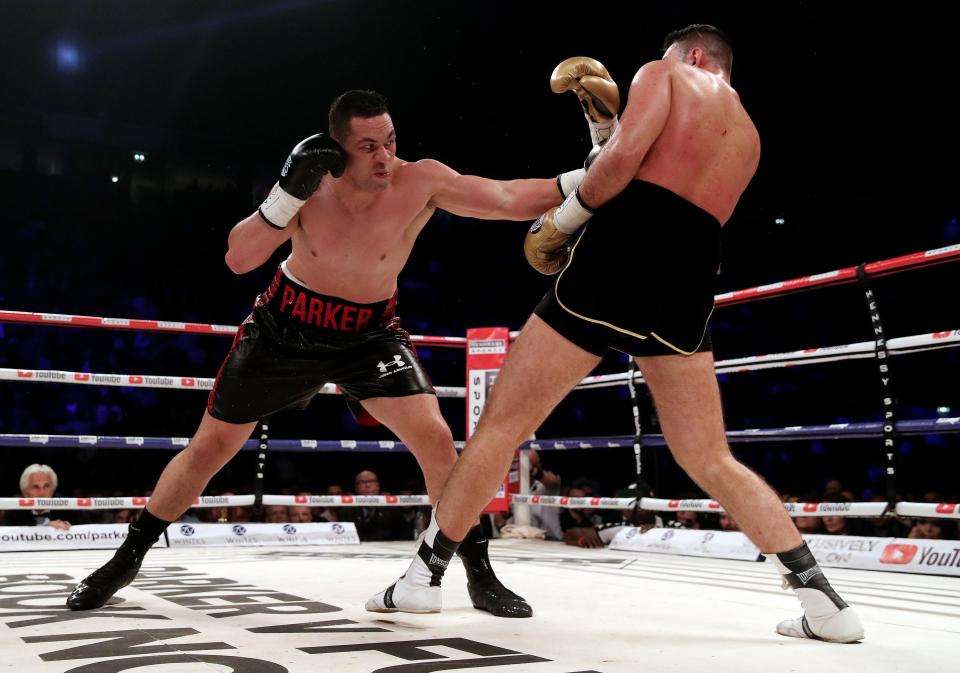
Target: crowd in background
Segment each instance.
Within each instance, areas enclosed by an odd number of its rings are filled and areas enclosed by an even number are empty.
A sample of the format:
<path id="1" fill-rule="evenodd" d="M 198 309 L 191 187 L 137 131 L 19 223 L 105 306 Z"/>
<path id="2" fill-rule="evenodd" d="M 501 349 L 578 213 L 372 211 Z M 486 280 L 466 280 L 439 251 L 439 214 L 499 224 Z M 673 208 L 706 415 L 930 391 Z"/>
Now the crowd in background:
<path id="1" fill-rule="evenodd" d="M 191 508 L 178 520 L 190 523 L 276 523 L 353 522 L 362 541 L 415 539 L 429 524 L 430 508 L 423 506 L 397 507 L 318 507 L 301 505 L 231 506 Z M 700 530 L 739 531 L 738 523 L 727 513 L 709 514 L 694 511 L 662 512 L 647 511 L 636 506 L 619 511 L 584 508 L 561 508 L 535 504 L 529 508 L 529 521 L 522 525 L 539 537 L 585 547 L 602 547 L 611 540 L 603 532 L 626 525 L 646 530 L 665 527 Z M 895 537 L 922 539 L 960 539 L 960 522 L 950 519 L 922 518 L 908 519 L 891 517 L 859 518 L 840 516 L 810 516 L 793 518 L 801 534 Z M 13 510 L 0 513 L 0 525 L 49 525 L 59 528 L 91 523 L 128 523 L 134 516 L 134 509 L 120 509 L 88 512 L 77 510 Z M 544 469 L 538 451 L 528 451 L 531 494 L 576 497 L 603 497 L 599 481 L 581 475 L 568 481 L 550 469 Z M 379 474 L 366 468 L 355 475 L 352 489 L 333 482 L 316 492 L 282 490 L 280 494 L 301 496 L 320 495 L 425 495 L 422 481 L 408 480 L 396 491 L 382 489 Z M 27 466 L 21 474 L 19 494 L 26 498 L 52 497 L 58 493 L 59 476 L 52 466 L 36 464 Z M 837 479 L 826 480 L 821 491 L 801 495 L 781 494 L 783 502 L 838 503 L 858 501 L 858 497 Z M 508 535 L 518 521 L 512 511 L 483 518 L 483 522 L 490 536 Z M 649 484 L 635 482 L 616 491 L 615 498 L 655 497 Z M 111 496 L 150 495 L 149 491 L 137 494 L 116 490 L 104 493 L 89 493 L 77 488 L 70 494 L 76 497 L 94 495 Z M 908 499 L 928 503 L 944 502 L 942 494 L 932 491 Z M 708 497 L 699 491 L 672 494 L 681 499 L 698 499 Z M 952 493 L 945 501 L 953 502 L 960 500 L 960 493 Z M 237 495 L 236 491 L 223 491 L 206 495 Z M 874 495 L 873 500 L 881 503 L 884 499 Z"/>
<path id="2" fill-rule="evenodd" d="M 0 258 L 0 309 L 238 325 L 286 252 L 283 247 L 263 267 L 239 277 L 229 272 L 223 260 L 229 228 L 252 211 L 273 182 L 285 145 L 269 142 L 188 144 L 183 138 L 135 163 L 129 151 L 96 143 L 74 128 L 72 140 L 50 138 L 32 126 L 20 132 L 14 161 L 9 147 L 0 152 L 0 194 L 5 204 L 3 249 Z M 468 327 L 498 325 L 518 329 L 551 282 L 527 267 L 520 247 L 527 223 L 484 222 L 437 212 L 422 234 L 400 279 L 398 312 L 410 333 L 462 336 Z M 204 410 L 204 392 L 0 381 L 0 433 L 189 437 Z M 231 341 L 224 336 L 74 329 L 0 323 L 0 368 L 214 377 Z M 720 290 L 731 290 L 957 242 L 960 228 L 955 216 L 898 231 L 897 240 L 839 238 L 819 249 L 815 233 L 759 219 L 768 212 L 768 195 L 750 192 L 725 231 Z M 883 406 L 875 361 L 866 360 L 720 376 L 727 426 L 733 429 L 882 420 Z M 861 289 L 851 285 L 718 309 L 710 322 L 717 359 L 866 341 L 874 336 Z M 738 456 L 782 492 L 870 501 L 886 491 L 886 465 L 880 438 L 734 444 Z M 170 455 L 167 451 L 0 447 L 0 478 L 10 494 L 23 467 L 34 462 L 55 463 L 70 494 L 147 493 Z M 279 493 L 321 493 L 339 483 L 347 493 L 356 474 L 373 468 L 397 494 L 422 477 L 412 457 L 379 455 L 368 465 L 344 454 L 273 454 L 268 462 L 268 490 Z M 955 327 L 955 310 L 930 289 L 955 284 L 955 264 L 875 279 L 874 286 L 889 336 L 920 334 Z M 946 349 L 892 361 L 900 419 L 957 415 L 960 404 L 952 377 L 939 375 L 960 367 L 958 350 Z M 633 415 L 626 387 L 572 393 L 538 431 L 539 438 L 633 435 Z M 898 489 L 906 499 L 957 498 L 952 470 L 944 470 L 946 453 L 957 448 L 954 434 L 897 437 Z M 340 398 L 323 395 L 301 413 L 281 413 L 270 421 L 273 438 L 394 439 L 382 428 L 359 428 Z M 556 452 L 547 459 L 555 472 L 583 477 L 566 481 L 564 489 L 592 480 L 607 495 L 625 486 L 619 476 L 632 469 L 632 449 Z M 464 385 L 463 350 L 420 347 L 419 354 L 436 385 Z M 674 496 L 696 488 L 660 448 L 648 451 L 649 478 L 660 494 Z M 251 492 L 252 457 L 242 453 L 211 482 L 210 493 Z M 580 153 L 574 142 L 556 156 L 526 156 L 511 170 L 538 175 L 562 169 Z M 440 406 L 456 438 L 462 439 L 466 422 L 463 400 L 443 399 Z M 473 161 L 460 168 L 495 175 L 499 165 L 484 153 L 469 153 Z M 645 432 L 658 432 L 652 403 L 641 388 L 640 403 Z M 626 357 L 611 352 L 597 372 L 625 371 Z M 847 493 L 819 493 L 829 477 L 849 485 Z M 425 150 L 411 142 L 411 156 Z"/>

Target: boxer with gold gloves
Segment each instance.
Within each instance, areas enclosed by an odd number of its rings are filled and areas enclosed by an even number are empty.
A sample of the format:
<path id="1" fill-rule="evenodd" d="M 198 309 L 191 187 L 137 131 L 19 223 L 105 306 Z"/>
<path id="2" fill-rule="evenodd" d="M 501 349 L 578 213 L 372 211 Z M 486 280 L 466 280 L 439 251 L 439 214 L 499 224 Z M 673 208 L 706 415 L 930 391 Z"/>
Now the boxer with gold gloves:
<path id="1" fill-rule="evenodd" d="M 555 282 L 510 349 L 475 430 L 455 466 L 407 574 L 388 589 L 395 609 L 440 609 L 440 582 L 446 562 L 502 481 L 516 450 L 611 348 L 633 356 L 653 396 L 664 436 L 677 463 L 739 523 L 743 531 L 769 559 L 801 601 L 803 615 L 776 625 L 781 635 L 846 643 L 864 638 L 862 621 L 830 585 L 773 489 L 732 455 L 727 443 L 708 327 L 720 257 L 720 232 L 756 171 L 760 156 L 760 136 L 731 84 L 732 50 L 729 39 L 713 25 L 697 24 L 670 33 L 664 40 L 664 59 L 646 63 L 635 74 L 625 112 L 583 180 L 560 207 L 547 210 L 536 233 L 555 246 L 588 220 Z M 558 91 L 571 90 L 579 97 L 596 138 L 616 119 L 601 93 L 612 91 L 606 71 L 580 61 L 556 78 Z M 382 593 L 367 604 L 382 605 Z"/>

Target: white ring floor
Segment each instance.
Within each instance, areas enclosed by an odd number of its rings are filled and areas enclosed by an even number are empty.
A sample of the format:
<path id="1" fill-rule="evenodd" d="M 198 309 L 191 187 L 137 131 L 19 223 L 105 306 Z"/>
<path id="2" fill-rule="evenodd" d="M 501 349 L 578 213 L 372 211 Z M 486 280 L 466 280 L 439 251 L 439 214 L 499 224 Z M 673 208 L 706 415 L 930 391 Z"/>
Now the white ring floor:
<path id="1" fill-rule="evenodd" d="M 115 602 L 99 611 L 75 614 L 62 606 L 74 583 L 110 557 L 107 551 L 4 553 L 0 560 L 0 670 L 36 673 L 109 673 L 134 669 L 148 673 L 274 673 L 311 671 L 405 673 L 486 669 L 524 673 L 700 673 L 832 673 L 836 671 L 939 673 L 956 669 L 960 657 L 960 579 L 828 568 L 828 578 L 865 621 L 866 639 L 857 645 L 838 645 L 780 637 L 773 631 L 777 621 L 799 615 L 799 601 L 781 588 L 772 564 L 581 549 L 543 541 L 496 540 L 490 552 L 500 578 L 534 605 L 533 619 L 504 620 L 473 609 L 466 594 L 465 576 L 455 561 L 444 580 L 445 609 L 440 615 L 370 614 L 361 608 L 367 597 L 391 583 L 406 567 L 415 543 L 372 543 L 341 547 L 253 547 L 152 550 L 136 583 L 120 591 Z"/>

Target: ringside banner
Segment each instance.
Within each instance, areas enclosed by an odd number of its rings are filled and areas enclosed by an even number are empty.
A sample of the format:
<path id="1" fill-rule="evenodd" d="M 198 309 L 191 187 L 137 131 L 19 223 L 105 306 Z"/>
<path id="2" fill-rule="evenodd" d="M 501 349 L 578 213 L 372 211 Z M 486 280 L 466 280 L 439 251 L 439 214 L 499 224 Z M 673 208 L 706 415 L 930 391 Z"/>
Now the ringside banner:
<path id="1" fill-rule="evenodd" d="M 960 576 L 960 541 L 851 536 L 807 535 L 804 539 L 820 565 L 824 567 Z M 719 531 L 655 528 L 641 534 L 637 528 L 625 528 L 619 532 L 610 545 L 610 550 L 635 551 L 746 560 L 758 560 L 762 555 L 743 533 Z"/>
<path id="2" fill-rule="evenodd" d="M 925 540 L 921 539 L 815 535 L 803 536 L 821 566 L 941 575 L 960 576 L 960 540 Z"/>
<path id="3" fill-rule="evenodd" d="M 127 524 L 94 524 L 73 526 L 67 531 L 48 526 L 12 526 L 0 527 L 0 551 L 35 551 L 89 549 L 113 549 L 119 547 L 127 535 Z M 162 536 L 155 546 L 164 547 L 168 546 Z"/>
<path id="4" fill-rule="evenodd" d="M 168 527 L 166 536 L 161 536 L 155 547 L 191 547 L 328 545 L 354 545 L 360 542 L 354 523 L 291 523 L 279 524 L 254 523 L 218 524 L 175 522 Z M 36 551 L 90 549 L 116 549 L 127 536 L 127 524 L 99 524 L 95 525 L 76 525 L 65 531 L 46 526 L 0 527 L 0 551 Z"/>
<path id="5" fill-rule="evenodd" d="M 673 528 L 653 528 L 641 534 L 638 528 L 630 527 L 621 531 L 610 544 L 610 549 L 625 551 L 641 551 L 657 553 L 757 561 L 761 558 L 760 552 L 743 533 L 735 532 L 704 530 L 692 530 Z"/>
<path id="6" fill-rule="evenodd" d="M 490 391 L 505 360 L 510 342 L 509 329 L 504 327 L 467 329 L 466 354 L 467 382 L 466 390 L 467 416 L 466 439 L 471 437 L 478 423 Z M 516 454 L 503 484 L 483 512 L 507 512 L 509 508 L 509 493 L 515 493 L 519 491 L 518 459 Z"/>
<path id="7" fill-rule="evenodd" d="M 221 547 L 226 546 L 279 546 L 302 545 L 335 545 L 360 544 L 354 523 L 334 523 L 226 523 L 222 524 L 174 523 L 167 530 L 170 547 L 199 546 Z"/>

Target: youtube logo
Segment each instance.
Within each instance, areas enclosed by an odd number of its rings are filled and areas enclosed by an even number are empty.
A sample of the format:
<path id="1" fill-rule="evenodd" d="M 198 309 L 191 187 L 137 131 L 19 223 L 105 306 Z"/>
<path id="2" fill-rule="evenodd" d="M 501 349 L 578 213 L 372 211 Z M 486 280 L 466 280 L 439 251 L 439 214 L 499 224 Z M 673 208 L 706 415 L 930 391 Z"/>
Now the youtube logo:
<path id="1" fill-rule="evenodd" d="M 884 549 L 880 558 L 880 563 L 885 564 L 907 564 L 911 562 L 919 551 L 917 545 L 893 543 L 887 545 Z"/>

